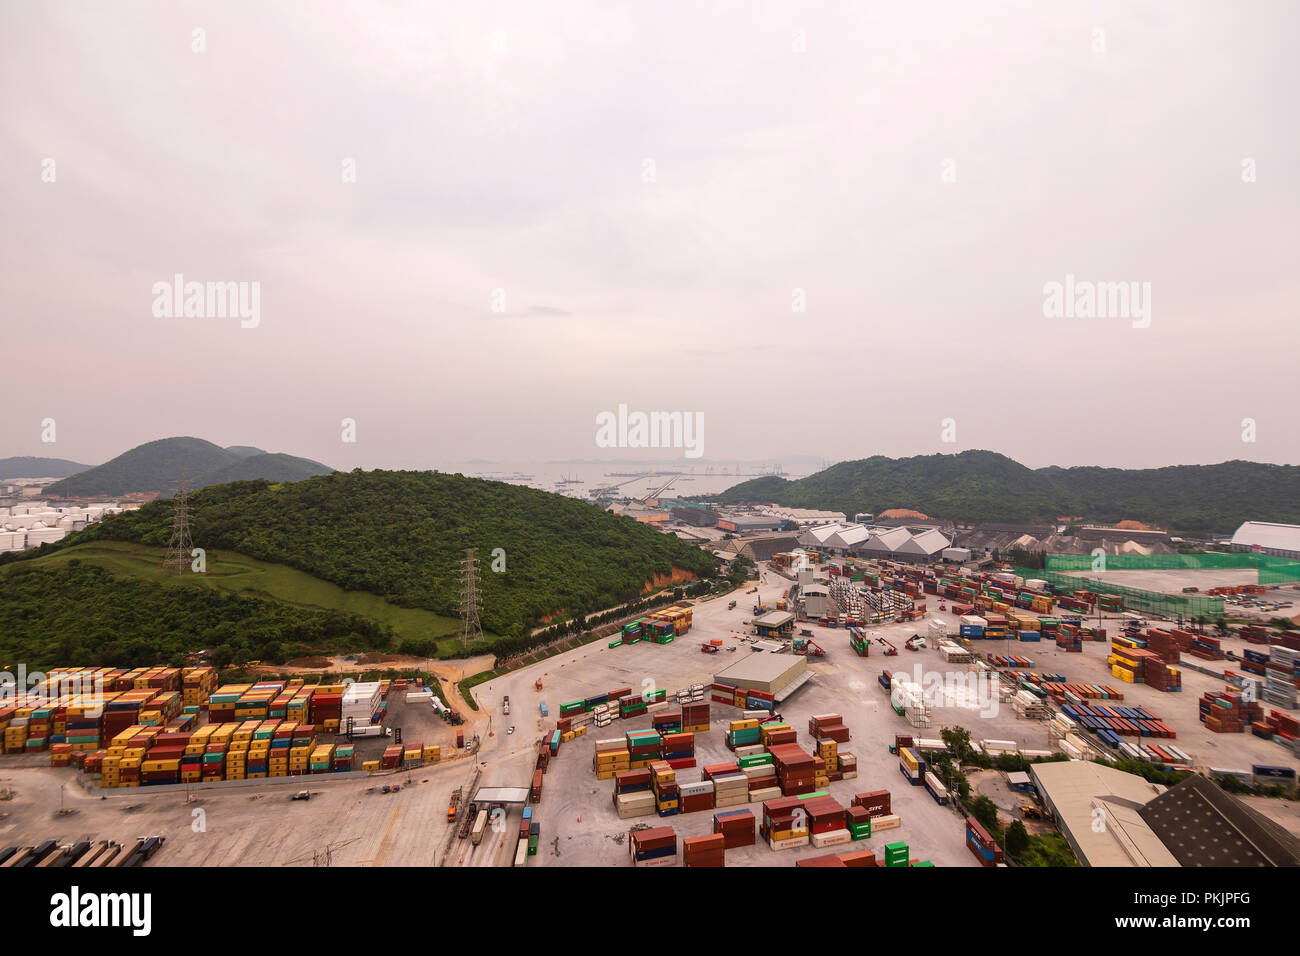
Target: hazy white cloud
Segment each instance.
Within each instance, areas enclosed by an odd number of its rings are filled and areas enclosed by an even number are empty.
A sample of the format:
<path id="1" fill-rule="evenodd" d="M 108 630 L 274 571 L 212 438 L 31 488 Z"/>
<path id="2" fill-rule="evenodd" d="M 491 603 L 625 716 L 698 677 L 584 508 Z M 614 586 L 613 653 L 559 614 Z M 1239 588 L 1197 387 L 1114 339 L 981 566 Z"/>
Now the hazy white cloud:
<path id="1" fill-rule="evenodd" d="M 97 462 L 141 441 L 181 433 L 307 455 L 343 467 L 491 458 L 595 457 L 593 415 L 614 406 L 703 412 L 712 456 L 749 458 L 775 451 L 839 458 L 993 448 L 1029 463 L 1151 465 L 1242 457 L 1300 463 L 1300 436 L 1291 421 L 1297 330 L 1298 139 L 1290 101 L 1300 76 L 1290 46 L 1300 19 L 1290 4 L 929 4 L 914 10 L 849 4 L 286 5 L 159 3 L 0 5 L 0 287 L 7 355 L 0 454 L 45 454 Z M 178 272 L 198 281 L 260 281 L 262 322 L 152 318 L 150 286 Z M 1065 277 L 1152 283 L 1152 324 L 1042 317 L 1042 285 Z M 40 420 L 59 417 L 58 447 L 40 444 Z M 959 446 L 939 444 L 939 421 L 957 419 Z M 358 444 L 339 443 L 340 418 L 358 419 Z M 1258 420 L 1258 443 L 1240 442 L 1241 417 Z M 56 182 L 41 182 L 43 159 L 55 159 Z M 193 29 L 205 30 L 206 52 L 190 49 Z"/>

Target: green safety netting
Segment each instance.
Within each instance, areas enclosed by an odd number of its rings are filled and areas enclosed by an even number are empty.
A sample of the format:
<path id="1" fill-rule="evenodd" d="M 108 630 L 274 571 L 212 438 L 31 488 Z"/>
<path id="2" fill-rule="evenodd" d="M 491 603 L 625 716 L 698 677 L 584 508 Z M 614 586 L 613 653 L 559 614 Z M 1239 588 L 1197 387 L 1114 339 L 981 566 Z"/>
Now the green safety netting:
<path id="1" fill-rule="evenodd" d="M 1143 555 L 1139 554 L 1106 555 L 1105 570 L 1188 570 L 1255 569 L 1259 573 L 1258 584 L 1265 585 L 1300 582 L 1300 561 L 1276 556 L 1250 552 L 1228 553 L 1164 554 Z M 1048 555 L 1046 559 L 1047 570 L 1058 571 L 1094 570 L 1092 555 Z"/>
<path id="2" fill-rule="evenodd" d="M 1039 579 L 1069 590 L 1086 590 L 1101 594 L 1117 595 L 1124 598 L 1125 610 L 1159 615 L 1172 618 L 1181 616 L 1189 619 L 1199 617 L 1215 620 L 1225 615 L 1223 598 L 1198 595 L 1177 595 L 1141 590 L 1086 577 L 1062 574 L 1055 571 L 1016 567 L 1016 573 L 1028 579 Z M 1087 562 L 1081 570 L 1091 570 L 1092 565 L 1090 556 L 1082 556 Z M 1112 562 L 1113 556 L 1107 558 L 1107 570 L 1118 570 Z M 1072 558 L 1080 556 L 1058 556 Z"/>

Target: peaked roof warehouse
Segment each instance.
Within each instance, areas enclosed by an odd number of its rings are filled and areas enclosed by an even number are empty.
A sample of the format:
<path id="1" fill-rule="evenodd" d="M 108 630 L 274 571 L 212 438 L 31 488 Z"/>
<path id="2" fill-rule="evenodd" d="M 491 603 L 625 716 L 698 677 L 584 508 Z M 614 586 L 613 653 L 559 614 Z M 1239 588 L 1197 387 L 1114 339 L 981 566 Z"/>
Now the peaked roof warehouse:
<path id="1" fill-rule="evenodd" d="M 827 540 L 840 531 L 844 530 L 846 526 L 836 522 L 806 529 L 798 537 L 798 542 L 801 546 L 810 547 L 819 547 L 824 545 Z"/>
<path id="2" fill-rule="evenodd" d="M 929 529 L 921 533 L 912 536 L 910 540 L 899 546 L 897 550 L 901 553 L 910 554 L 933 555 L 950 546 L 951 543 L 948 538 L 936 529 Z"/>

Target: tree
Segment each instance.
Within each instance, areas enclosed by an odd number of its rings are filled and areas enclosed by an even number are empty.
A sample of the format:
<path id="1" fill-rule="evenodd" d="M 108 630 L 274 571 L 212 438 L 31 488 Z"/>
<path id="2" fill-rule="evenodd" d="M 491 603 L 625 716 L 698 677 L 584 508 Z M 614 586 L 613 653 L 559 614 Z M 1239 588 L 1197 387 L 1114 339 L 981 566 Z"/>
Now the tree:
<path id="1" fill-rule="evenodd" d="M 975 798 L 970 804 L 972 816 L 994 837 L 1000 829 L 996 805 L 986 796 L 981 795 Z"/>
<path id="2" fill-rule="evenodd" d="M 1014 858 L 1021 856 L 1029 847 L 1029 837 L 1023 822 L 1017 820 L 1013 822 L 1007 830 L 1005 848 L 1007 854 Z"/>
<path id="3" fill-rule="evenodd" d="M 959 763 L 969 762 L 968 758 L 972 753 L 970 742 L 970 731 L 960 727 L 946 728 L 941 731 L 941 738 L 948 750 L 952 753 Z"/>

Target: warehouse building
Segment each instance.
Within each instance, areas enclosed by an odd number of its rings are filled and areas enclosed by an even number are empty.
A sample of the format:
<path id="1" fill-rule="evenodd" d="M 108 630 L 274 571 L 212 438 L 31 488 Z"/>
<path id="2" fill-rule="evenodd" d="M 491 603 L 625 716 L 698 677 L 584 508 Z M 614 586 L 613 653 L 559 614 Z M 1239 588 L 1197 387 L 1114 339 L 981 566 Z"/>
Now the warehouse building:
<path id="1" fill-rule="evenodd" d="M 784 522 L 780 519 L 772 516 L 753 514 L 718 514 L 717 527 L 722 530 L 738 534 L 746 534 L 778 531 Z"/>
<path id="2" fill-rule="evenodd" d="M 757 690 L 773 694 L 779 702 L 789 696 L 811 677 L 806 658 L 794 655 L 763 652 L 750 654 L 714 675 L 714 681 L 749 690 Z"/>
<path id="3" fill-rule="evenodd" d="M 854 549 L 854 555 L 872 559 L 883 559 L 892 560 L 894 555 L 902 545 L 911 539 L 911 533 L 904 527 L 888 529 L 876 529 Z"/>
<path id="4" fill-rule="evenodd" d="M 1230 544 L 1235 551 L 1255 551 L 1287 558 L 1300 559 L 1300 525 L 1293 525 L 1255 521 L 1247 521 L 1240 526 L 1232 537 Z"/>
<path id="5" fill-rule="evenodd" d="M 826 542 L 837 533 L 848 528 L 841 521 L 807 528 L 798 535 L 798 543 L 800 547 L 821 549 L 827 547 Z"/>
<path id="6" fill-rule="evenodd" d="M 916 534 L 910 534 L 909 539 L 898 546 L 891 560 L 913 563 L 930 563 L 940 559 L 944 550 L 950 547 L 952 541 L 936 529 L 931 528 Z"/>
<path id="7" fill-rule="evenodd" d="M 1115 545 L 1123 545 L 1131 542 L 1141 546 L 1168 545 L 1171 538 L 1166 531 L 1089 526 L 1084 526 L 1075 530 L 1075 537 L 1085 542 L 1097 542 Z"/>
<path id="8" fill-rule="evenodd" d="M 725 542 L 728 550 L 733 550 L 745 557 L 756 562 L 769 560 L 774 554 L 792 550 L 797 546 L 797 539 L 790 535 L 779 535 L 774 535 L 750 537 L 742 540 L 736 539 Z"/>
<path id="9" fill-rule="evenodd" d="M 804 607 L 806 615 L 810 618 L 819 618 L 828 617 L 832 607 L 829 590 L 824 584 L 813 582 L 808 584 L 800 585 L 798 589 L 798 597 Z"/>
<path id="10" fill-rule="evenodd" d="M 672 520 L 698 527 L 709 527 L 716 526 L 718 522 L 718 513 L 708 508 L 692 505 L 674 505 L 670 512 Z"/>
<path id="11" fill-rule="evenodd" d="M 833 523 L 844 523 L 846 519 L 845 513 L 823 510 L 772 506 L 764 509 L 764 513 L 780 519 L 796 522 L 801 526 L 808 525 L 821 525 Z"/>
<path id="12" fill-rule="evenodd" d="M 764 638 L 773 638 L 787 636 L 794 630 L 795 616 L 792 612 L 779 610 L 769 612 L 755 619 L 752 623 L 757 635 Z"/>
<path id="13" fill-rule="evenodd" d="M 1277 823 L 1254 810 L 1207 778 L 1194 774 L 1149 802 L 1138 813 L 1159 837 L 1181 865 L 1186 867 L 1207 866 L 1217 867 L 1300 866 L 1300 839 Z"/>
<path id="14" fill-rule="evenodd" d="M 826 540 L 824 547 L 838 554 L 849 554 L 870 537 L 871 533 L 869 529 L 861 525 L 848 525 L 833 534 Z"/>
<path id="15" fill-rule="evenodd" d="M 1081 865 L 1117 867 L 1177 867 L 1179 862 L 1139 812 L 1167 789 L 1135 775 L 1096 763 L 1074 760 L 1032 764 L 1029 771 L 1035 787 Z"/>

